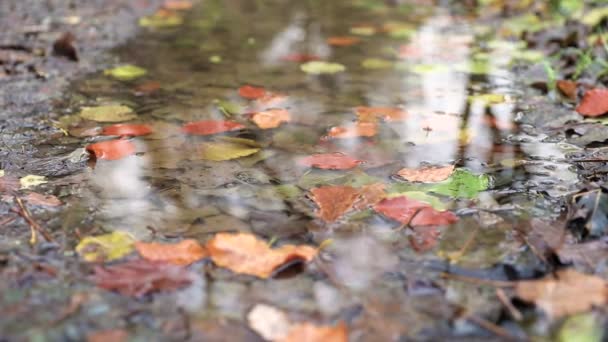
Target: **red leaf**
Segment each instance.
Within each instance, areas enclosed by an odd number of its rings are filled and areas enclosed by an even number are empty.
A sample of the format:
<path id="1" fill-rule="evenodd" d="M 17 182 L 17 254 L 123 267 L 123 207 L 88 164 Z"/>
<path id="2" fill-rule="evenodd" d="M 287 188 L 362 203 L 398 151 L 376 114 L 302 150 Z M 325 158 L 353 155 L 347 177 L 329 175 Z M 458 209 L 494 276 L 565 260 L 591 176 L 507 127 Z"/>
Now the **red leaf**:
<path id="1" fill-rule="evenodd" d="M 310 54 L 306 54 L 295 53 L 284 56 L 281 58 L 283 61 L 296 62 L 302 63 L 317 60 L 321 59 L 320 58 L 320 57 Z"/>
<path id="2" fill-rule="evenodd" d="M 458 217 L 450 211 L 438 211 L 433 208 L 429 206 L 429 207 L 419 210 L 417 214 L 413 217 L 410 223 L 411 226 L 423 226 L 448 225 L 458 221 Z"/>
<path id="3" fill-rule="evenodd" d="M 359 192 L 355 188 L 348 186 L 322 186 L 311 190 L 313 200 L 319 208 L 317 212 L 318 217 L 327 222 L 332 222 L 336 220 L 349 210 L 353 205 L 355 201 L 359 196 Z"/>
<path id="4" fill-rule="evenodd" d="M 603 89 L 598 88 L 586 91 L 583 98 L 580 103 L 576 109 L 578 113 L 584 116 L 593 117 L 600 116 L 608 112 L 608 89 Z"/>
<path id="5" fill-rule="evenodd" d="M 113 125 L 104 127 L 102 131 L 102 135 L 119 136 L 140 136 L 147 135 L 152 133 L 152 129 L 150 126 L 143 124 L 117 124 Z"/>
<path id="6" fill-rule="evenodd" d="M 335 153 L 317 154 L 300 159 L 299 163 L 309 167 L 313 167 L 323 169 L 340 170 L 344 170 L 351 169 L 359 165 L 362 161 L 353 158 L 344 154 L 339 152 Z"/>
<path id="7" fill-rule="evenodd" d="M 266 93 L 265 89 L 261 87 L 258 87 L 247 85 L 240 87 L 238 91 L 240 96 L 244 98 L 252 100 L 264 97 Z"/>
<path id="8" fill-rule="evenodd" d="M 129 140 L 120 139 L 118 140 L 112 140 L 100 142 L 88 145 L 86 148 L 86 150 L 94 154 L 96 159 L 113 160 L 117 160 L 126 157 L 135 153 L 136 149 L 135 145 Z"/>
<path id="9" fill-rule="evenodd" d="M 185 124 L 182 128 L 182 130 L 184 133 L 196 135 L 208 135 L 220 133 L 229 131 L 240 130 L 245 128 L 245 126 L 239 123 L 232 121 L 210 120 L 203 120 L 201 121 L 193 122 Z"/>
<path id="10" fill-rule="evenodd" d="M 404 224 L 408 224 L 411 226 L 420 226 L 447 225 L 455 222 L 459 219 L 456 215 L 448 211 L 438 211 L 431 207 L 429 204 L 410 199 L 405 196 L 401 196 L 383 200 L 374 206 L 374 210 L 382 214 L 387 217 Z"/>
<path id="11" fill-rule="evenodd" d="M 106 267 L 102 266 L 96 266 L 94 270 L 94 275 L 90 278 L 98 286 L 108 290 L 115 291 L 128 296 L 140 297 L 151 292 L 167 290 L 174 290 L 188 285 L 192 282 L 193 278 L 192 274 L 183 267 L 163 263 L 153 262 L 145 260 L 135 260 L 124 263 Z"/>

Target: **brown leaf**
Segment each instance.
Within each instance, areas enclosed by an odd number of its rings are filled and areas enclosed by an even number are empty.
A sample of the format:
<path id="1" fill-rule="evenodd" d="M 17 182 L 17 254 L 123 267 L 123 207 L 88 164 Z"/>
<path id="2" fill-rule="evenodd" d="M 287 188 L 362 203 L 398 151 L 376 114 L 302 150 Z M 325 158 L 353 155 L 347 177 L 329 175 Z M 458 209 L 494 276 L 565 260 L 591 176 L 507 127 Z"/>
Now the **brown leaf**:
<path id="1" fill-rule="evenodd" d="M 327 222 L 332 222 L 336 220 L 350 209 L 359 195 L 359 191 L 352 187 L 335 185 L 337 186 L 324 186 L 311 189 L 312 196 L 312 200 L 316 203 L 319 208 L 316 213 L 318 217 Z"/>
<path id="2" fill-rule="evenodd" d="M 23 198 L 28 204 L 32 205 L 47 206 L 54 207 L 62 205 L 62 202 L 56 197 L 52 195 L 44 195 L 37 193 L 32 192 Z"/>
<path id="3" fill-rule="evenodd" d="M 573 81 L 567 80 L 557 80 L 556 85 L 559 90 L 563 95 L 572 100 L 576 100 L 577 92 L 577 83 Z"/>
<path id="4" fill-rule="evenodd" d="M 248 233 L 239 233 L 235 234 L 227 233 L 219 233 L 207 242 L 206 246 L 213 261 L 218 266 L 227 268 L 234 272 L 256 276 L 262 278 L 269 278 L 277 268 L 293 260 L 302 260 L 308 262 L 312 260 L 317 254 L 317 250 L 311 246 L 299 245 L 286 245 L 273 249 L 265 242 Z"/>
<path id="5" fill-rule="evenodd" d="M 174 290 L 189 285 L 193 279 L 193 275 L 186 269 L 182 267 L 164 263 L 154 262 L 143 260 L 133 260 L 125 263 L 109 266 L 96 266 L 94 269 L 94 275 L 90 278 L 96 285 L 105 289 L 118 292 L 123 295 L 138 297 L 157 291 L 167 291 Z"/>
<path id="6" fill-rule="evenodd" d="M 326 139 L 333 138 L 338 138 L 342 139 L 362 137 L 374 137 L 377 133 L 377 124 L 372 122 L 358 122 L 352 125 L 332 127 L 324 138 Z"/>
<path id="7" fill-rule="evenodd" d="M 289 122 L 291 119 L 291 115 L 287 110 L 283 109 L 270 109 L 268 110 L 254 113 L 252 117 L 252 121 L 260 128 L 264 129 L 268 129 L 275 128 L 279 126 L 283 123 Z"/>
<path id="8" fill-rule="evenodd" d="M 403 110 L 399 108 L 391 107 L 372 107 L 360 106 L 355 108 L 356 113 L 360 122 L 375 122 L 380 119 L 387 121 L 396 121 L 403 120 L 407 117 L 407 113 Z"/>
<path id="9" fill-rule="evenodd" d="M 135 247 L 139 254 L 145 259 L 150 261 L 165 262 L 178 265 L 187 265 L 205 258 L 208 256 L 207 250 L 195 240 L 191 239 L 187 239 L 176 243 L 159 243 L 153 242 L 149 243 L 141 242 L 136 242 Z"/>
<path id="10" fill-rule="evenodd" d="M 354 210 L 361 210 L 365 209 L 370 206 L 373 206 L 382 200 L 386 196 L 385 189 L 385 184 L 381 183 L 372 183 L 364 186 L 359 189 L 359 196 L 353 206 Z"/>
<path id="11" fill-rule="evenodd" d="M 573 269 L 565 269 L 558 271 L 555 275 L 550 275 L 544 278 L 537 280 L 522 281 L 518 282 L 515 289 L 518 297 L 525 301 L 534 303 L 546 312 L 550 316 L 554 318 L 587 311 L 596 306 L 605 306 L 608 302 L 608 283 L 603 279 L 599 277 L 580 273 Z"/>
<path id="12" fill-rule="evenodd" d="M 576 111 L 580 114 L 587 117 L 595 117 L 600 116 L 608 112 L 608 89 L 597 88 L 586 91 L 580 103 L 576 108 Z"/>
<path id="13" fill-rule="evenodd" d="M 433 166 L 420 168 L 416 169 L 404 168 L 398 171 L 398 175 L 408 181 L 413 182 L 433 183 L 442 181 L 447 179 L 451 175 L 454 170 L 453 164 L 448 166 L 441 167 Z"/>
<path id="14" fill-rule="evenodd" d="M 351 169 L 359 165 L 361 161 L 351 157 L 339 152 L 334 153 L 316 154 L 306 157 L 300 159 L 299 162 L 301 164 L 308 167 L 313 167 L 321 169 L 340 170 L 344 170 Z"/>
<path id="15" fill-rule="evenodd" d="M 287 336 L 277 341 L 279 342 L 348 342 L 348 333 L 346 325 L 342 322 L 335 326 L 319 326 L 309 323 L 301 323 L 292 325 Z"/>

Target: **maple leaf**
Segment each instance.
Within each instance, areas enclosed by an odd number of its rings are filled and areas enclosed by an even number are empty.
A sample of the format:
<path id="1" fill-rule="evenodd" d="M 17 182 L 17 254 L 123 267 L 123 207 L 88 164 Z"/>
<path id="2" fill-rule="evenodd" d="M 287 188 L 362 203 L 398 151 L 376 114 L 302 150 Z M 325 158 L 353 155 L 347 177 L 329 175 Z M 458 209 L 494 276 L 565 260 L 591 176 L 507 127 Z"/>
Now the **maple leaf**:
<path id="1" fill-rule="evenodd" d="M 407 112 L 399 108 L 393 107 L 372 107 L 361 106 L 354 108 L 360 122 L 376 122 L 378 119 L 382 119 L 386 121 L 396 121 L 403 120 L 407 118 Z"/>
<path id="2" fill-rule="evenodd" d="M 439 211 L 435 209 L 429 204 L 417 201 L 404 196 L 389 198 L 383 200 L 374 206 L 375 211 L 382 214 L 387 217 L 397 221 L 403 224 L 408 224 L 414 226 L 446 225 L 456 222 L 458 219 L 456 215 L 448 211 Z"/>
<path id="3" fill-rule="evenodd" d="M 408 181 L 413 182 L 433 183 L 443 181 L 447 179 L 451 175 L 454 170 L 454 166 L 452 165 L 442 167 L 432 166 L 415 169 L 405 168 L 401 169 L 397 174 L 404 179 Z"/>
<path id="4" fill-rule="evenodd" d="M 239 123 L 233 121 L 211 120 L 203 120 L 201 121 L 193 122 L 185 124 L 182 128 L 182 130 L 184 133 L 196 135 L 209 135 L 231 131 L 240 130 L 245 128 L 245 126 Z"/>
<path id="5" fill-rule="evenodd" d="M 159 243 L 153 242 L 149 243 L 141 242 L 135 242 L 135 247 L 139 254 L 145 259 L 151 261 L 157 261 L 166 262 L 178 265 L 187 265 L 200 260 L 208 256 L 207 250 L 195 240 L 191 239 L 187 239 L 176 243 Z"/>
<path id="6" fill-rule="evenodd" d="M 597 88 L 590 90 L 586 91 L 580 103 L 575 110 L 580 114 L 587 117 L 595 117 L 600 116 L 608 112 L 608 89 L 603 89 Z"/>
<path id="7" fill-rule="evenodd" d="M 182 267 L 165 263 L 153 262 L 145 260 L 135 260 L 124 263 L 110 266 L 95 266 L 94 273 L 90 278 L 97 286 L 109 290 L 118 292 L 123 295 L 138 297 L 157 291 L 165 291 L 174 290 L 189 285 L 193 280 L 193 275 L 186 269 Z"/>
<path id="8" fill-rule="evenodd" d="M 313 167 L 321 169 L 340 170 L 344 170 L 351 169 L 359 165 L 362 161 L 356 159 L 339 152 L 334 153 L 315 154 L 307 157 L 299 159 L 299 163 L 305 166 L 309 167 Z"/>
<path id="9" fill-rule="evenodd" d="M 252 117 L 252 121 L 260 128 L 265 129 L 276 128 L 282 123 L 289 122 L 291 119 L 291 115 L 287 110 L 283 109 L 270 109 L 268 110 L 254 113 Z"/>
<path id="10" fill-rule="evenodd" d="M 527 302 L 532 302 L 542 309 L 551 317 L 559 317 L 584 312 L 589 310 L 595 306 L 604 307 L 608 302 L 608 283 L 603 279 L 599 277 L 580 273 L 573 269 L 565 269 L 557 271 L 555 275 L 549 275 L 544 278 L 537 280 L 518 281 L 515 290 L 518 297 Z"/>
<path id="11" fill-rule="evenodd" d="M 117 124 L 113 125 L 104 127 L 102 131 L 102 135 L 119 136 L 140 136 L 147 135 L 152 133 L 152 129 L 149 125 L 141 124 Z"/>
<path id="12" fill-rule="evenodd" d="M 266 91 L 265 89 L 261 87 L 257 87 L 248 85 L 243 85 L 245 86 L 240 87 L 238 91 L 239 95 L 244 98 L 247 99 L 253 100 L 261 98 L 265 96 L 266 95 Z"/>
<path id="13" fill-rule="evenodd" d="M 372 122 L 358 122 L 352 125 L 332 127 L 324 138 L 325 139 L 335 138 L 344 139 L 362 137 L 374 137 L 377 133 L 377 124 Z"/>
<path id="14" fill-rule="evenodd" d="M 131 141 L 123 139 L 116 140 L 112 140 L 95 143 L 86 146 L 86 150 L 93 153 L 96 159 L 111 160 L 117 160 L 135 154 L 136 150 L 135 145 Z"/>
<path id="15" fill-rule="evenodd" d="M 342 322 L 335 326 L 317 326 L 311 323 L 301 323 L 293 324 L 285 337 L 278 340 L 277 342 L 322 342 L 348 342 L 348 333 L 346 325 Z"/>
<path id="16" fill-rule="evenodd" d="M 211 258 L 216 265 L 227 268 L 237 273 L 252 275 L 262 278 L 269 278 L 277 268 L 293 260 L 302 260 L 308 262 L 312 260 L 317 254 L 317 250 L 311 246 L 299 245 L 284 245 L 278 248 L 273 249 L 264 241 L 257 239 L 254 235 L 246 233 L 239 233 L 235 234 L 227 233 L 219 233 L 207 242 L 206 246 Z"/>
<path id="17" fill-rule="evenodd" d="M 337 186 L 324 186 L 311 189 L 312 199 L 319 208 L 316 213 L 318 217 L 327 222 L 332 222 L 336 220 L 349 210 L 359 196 L 359 191 L 353 187 L 336 185 Z"/>

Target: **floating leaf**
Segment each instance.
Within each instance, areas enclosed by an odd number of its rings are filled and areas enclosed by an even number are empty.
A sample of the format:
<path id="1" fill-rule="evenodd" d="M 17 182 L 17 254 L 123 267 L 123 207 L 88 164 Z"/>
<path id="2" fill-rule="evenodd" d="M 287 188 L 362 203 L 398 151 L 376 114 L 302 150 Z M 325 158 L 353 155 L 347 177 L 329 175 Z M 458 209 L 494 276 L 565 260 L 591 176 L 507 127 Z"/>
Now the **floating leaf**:
<path id="1" fill-rule="evenodd" d="M 237 122 L 232 121 L 210 120 L 203 120 L 201 121 L 193 122 L 185 124 L 182 128 L 182 131 L 185 133 L 195 135 L 209 135 L 221 133 L 231 131 L 240 130 L 245 128 L 245 126 Z"/>
<path id="2" fill-rule="evenodd" d="M 453 173 L 454 169 L 454 165 L 440 167 L 434 166 L 424 167 L 416 169 L 404 168 L 398 171 L 398 175 L 404 179 L 411 182 L 415 182 L 432 183 L 443 181 L 445 180 Z"/>
<path id="3" fill-rule="evenodd" d="M 38 185 L 44 184 L 48 182 L 44 176 L 32 175 L 28 175 L 19 179 L 19 181 L 21 189 L 26 189 L 34 187 Z"/>
<path id="4" fill-rule="evenodd" d="M 76 251 L 87 261 L 91 262 L 110 261 L 122 258 L 129 254 L 133 251 L 134 238 L 128 233 L 121 231 L 115 231 L 111 233 L 102 235 L 86 237 L 82 239 L 76 247 Z"/>
<path id="5" fill-rule="evenodd" d="M 350 209 L 351 209 L 355 201 L 359 197 L 359 192 L 354 187 L 337 185 L 335 186 L 324 186 L 311 189 L 312 199 L 317 205 L 319 209 L 316 212 L 318 217 L 327 222 L 332 222 L 336 220 Z"/>
<path id="6" fill-rule="evenodd" d="M 361 64 L 363 68 L 370 69 L 385 69 L 392 68 L 394 63 L 392 61 L 383 59 L 375 58 L 368 58 L 364 60 L 363 60 Z"/>
<path id="7" fill-rule="evenodd" d="M 237 273 L 252 275 L 262 278 L 269 278 L 275 270 L 281 266 L 291 261 L 300 260 L 307 262 L 311 261 L 317 254 L 317 250 L 309 246 L 304 246 L 286 245 L 273 249 L 265 242 L 258 239 L 253 235 L 245 233 L 232 234 L 228 233 L 219 233 L 209 240 L 206 246 L 214 263 L 219 266 L 227 268 Z"/>
<path id="8" fill-rule="evenodd" d="M 402 109 L 395 107 L 372 107 L 361 106 L 354 108 L 360 122 L 375 122 L 379 119 L 391 122 L 392 121 L 399 121 L 403 120 L 407 118 L 407 113 Z"/>
<path id="9" fill-rule="evenodd" d="M 238 91 L 239 95 L 244 98 L 252 100 L 264 97 L 266 94 L 266 90 L 262 87 L 258 87 L 247 85 L 243 85 L 245 86 L 240 87 Z"/>
<path id="10" fill-rule="evenodd" d="M 100 122 L 119 122 L 131 120 L 136 118 L 138 116 L 129 107 L 122 105 L 105 105 L 107 106 L 89 107 L 84 107 L 81 111 L 79 115 L 86 120 L 90 120 Z"/>
<path id="11" fill-rule="evenodd" d="M 345 71 L 347 69 L 344 65 L 337 63 L 333 63 L 321 61 L 312 61 L 305 63 L 300 66 L 301 70 L 307 73 L 316 75 L 323 74 L 333 74 Z"/>
<path id="12" fill-rule="evenodd" d="M 608 112 L 608 89 L 603 89 L 598 88 L 586 91 L 580 103 L 576 108 L 576 111 L 580 114 L 587 117 L 593 117 L 600 116 Z"/>
<path id="13" fill-rule="evenodd" d="M 126 81 L 132 80 L 143 76 L 147 74 L 146 70 L 140 67 L 129 64 L 119 66 L 111 69 L 105 70 L 103 74 L 108 75 L 119 80 Z"/>
<path id="14" fill-rule="evenodd" d="M 111 160 L 117 160 L 135 154 L 136 150 L 135 144 L 128 140 L 122 139 L 112 140 L 95 143 L 86 146 L 86 150 L 94 154 L 96 159 Z"/>
<path id="15" fill-rule="evenodd" d="M 32 192 L 23 198 L 28 204 L 33 205 L 45 206 L 54 207 L 62 205 L 62 203 L 56 196 L 50 195 L 44 195 L 37 193 Z"/>
<path id="16" fill-rule="evenodd" d="M 313 167 L 321 169 L 344 170 L 351 169 L 359 165 L 362 161 L 356 159 L 339 152 L 334 153 L 316 154 L 310 156 L 299 159 L 299 163 L 305 166 L 309 167 Z"/>
<path id="17" fill-rule="evenodd" d="M 456 169 L 450 177 L 445 181 L 433 185 L 428 188 L 428 191 L 453 197 L 470 198 L 476 197 L 479 192 L 486 190 L 489 186 L 489 177 L 485 175 L 475 175 L 466 170 L 460 169 Z"/>
<path id="18" fill-rule="evenodd" d="M 102 131 L 102 135 L 119 136 L 123 137 L 126 136 L 140 136 L 147 135 L 152 133 L 152 129 L 149 125 L 141 124 L 117 124 L 113 125 L 104 127 Z"/>
<path id="19" fill-rule="evenodd" d="M 337 138 L 344 139 L 362 137 L 374 137 L 377 133 L 377 124 L 373 122 L 358 122 L 351 125 L 346 126 L 342 126 L 332 127 L 328 132 L 324 139 L 333 138 Z"/>
<path id="20" fill-rule="evenodd" d="M 603 279 L 599 277 L 580 273 L 573 269 L 564 269 L 556 272 L 555 275 L 549 275 L 544 278 L 537 280 L 519 281 L 515 288 L 517 296 L 524 301 L 534 303 L 552 317 L 558 317 L 585 312 L 596 306 L 602 307 L 608 304 L 608 283 Z"/>
<path id="21" fill-rule="evenodd" d="M 251 155 L 260 151 L 259 147 L 248 146 L 244 144 L 229 142 L 210 142 L 203 145 L 202 155 L 203 159 L 214 161 L 221 161 L 234 159 Z"/>
<path id="22" fill-rule="evenodd" d="M 200 260 L 208 256 L 207 250 L 195 240 L 191 239 L 187 239 L 176 243 L 159 243 L 153 242 L 149 243 L 141 242 L 135 242 L 135 248 L 142 257 L 150 261 L 156 261 L 165 262 L 178 265 L 187 265 Z"/>
<path id="23" fill-rule="evenodd" d="M 341 323 L 335 326 L 317 326 L 310 323 L 300 323 L 292 325 L 287 336 L 281 339 L 277 340 L 277 342 L 311 342 L 315 341 L 338 342 L 348 342 L 348 332 L 345 324 Z"/>
<path id="24" fill-rule="evenodd" d="M 342 47 L 349 46 L 359 43 L 361 40 L 360 38 L 347 36 L 332 36 L 334 37 L 329 37 L 326 41 L 329 45 Z"/>
<path id="25" fill-rule="evenodd" d="M 379 213 L 398 222 L 412 226 L 448 225 L 457 221 L 459 217 L 448 211 L 438 211 L 428 204 L 414 200 L 405 196 L 386 198 L 374 206 L 374 210 Z"/>
<path id="26" fill-rule="evenodd" d="M 123 295 L 136 297 L 140 297 L 153 292 L 175 290 L 188 285 L 194 280 L 194 275 L 184 268 L 179 266 L 143 260 L 133 260 L 128 262 L 110 266 L 96 266 L 94 269 L 94 274 L 90 279 L 99 287 L 109 290 L 118 292 Z"/>
<path id="27" fill-rule="evenodd" d="M 291 115 L 287 110 L 283 109 L 278 109 L 276 108 L 254 113 L 252 117 L 252 121 L 260 128 L 264 129 L 268 129 L 275 128 L 279 126 L 283 123 L 289 122 L 291 119 Z"/>

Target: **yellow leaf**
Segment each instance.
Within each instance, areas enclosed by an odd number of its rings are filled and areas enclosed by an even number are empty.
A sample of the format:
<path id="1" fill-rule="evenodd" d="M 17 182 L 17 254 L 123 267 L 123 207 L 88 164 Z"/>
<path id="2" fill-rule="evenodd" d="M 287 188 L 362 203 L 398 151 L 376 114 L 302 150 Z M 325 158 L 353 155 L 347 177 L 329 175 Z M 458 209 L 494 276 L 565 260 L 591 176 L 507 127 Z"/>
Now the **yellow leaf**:
<path id="1" fill-rule="evenodd" d="M 27 189 L 38 185 L 43 184 L 48 182 L 44 176 L 31 175 L 27 175 L 27 176 L 20 178 L 19 182 L 20 180 L 21 189 Z"/>
<path id="2" fill-rule="evenodd" d="M 129 107 L 122 105 L 104 105 L 106 106 L 90 107 L 83 107 L 80 113 L 80 116 L 85 119 L 100 122 L 119 122 L 131 120 L 137 117 L 135 113 Z"/>
<path id="3" fill-rule="evenodd" d="M 469 102 L 482 102 L 487 104 L 488 105 L 500 104 L 506 101 L 506 99 L 505 95 L 501 94 L 493 94 L 489 93 L 491 94 L 486 94 L 470 95 L 468 98 Z"/>
<path id="4" fill-rule="evenodd" d="M 98 261 L 109 261 L 119 259 L 131 253 L 134 248 L 134 238 L 129 233 L 121 231 L 114 231 L 113 233 L 96 236 L 84 237 L 76 247 L 76 251 L 87 261 L 91 262 Z"/>
<path id="5" fill-rule="evenodd" d="M 126 81 L 138 78 L 144 76 L 147 72 L 146 70 L 140 67 L 133 65 L 128 64 L 120 66 L 111 69 L 105 70 L 103 74 L 108 75 L 119 80 Z"/>
<path id="6" fill-rule="evenodd" d="M 221 161 L 234 159 L 251 155 L 260 151 L 260 147 L 253 147 L 242 144 L 229 142 L 211 142 L 204 145 L 202 153 L 203 159 L 214 161 Z"/>

